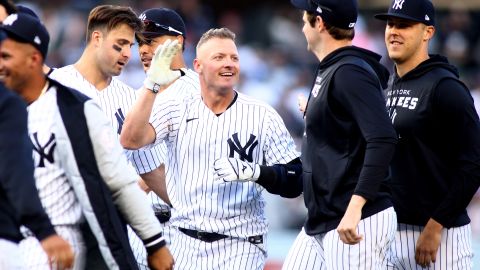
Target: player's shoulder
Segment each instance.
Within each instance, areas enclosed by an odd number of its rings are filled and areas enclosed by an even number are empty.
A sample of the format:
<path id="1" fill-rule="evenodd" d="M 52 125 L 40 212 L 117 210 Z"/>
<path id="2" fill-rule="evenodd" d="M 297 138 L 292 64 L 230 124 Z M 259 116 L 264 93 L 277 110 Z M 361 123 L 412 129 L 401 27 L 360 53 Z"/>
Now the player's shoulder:
<path id="1" fill-rule="evenodd" d="M 253 106 L 258 108 L 263 109 L 269 112 L 274 112 L 276 113 L 275 109 L 272 106 L 265 102 L 252 97 L 243 93 L 237 91 L 238 96 L 237 97 L 237 102 L 240 104 L 244 105 L 248 105 Z"/>
<path id="2" fill-rule="evenodd" d="M 110 87 L 115 89 L 119 89 L 123 91 L 135 92 L 135 89 L 118 79 L 114 77 L 113 77 L 111 82 L 109 86 Z"/>

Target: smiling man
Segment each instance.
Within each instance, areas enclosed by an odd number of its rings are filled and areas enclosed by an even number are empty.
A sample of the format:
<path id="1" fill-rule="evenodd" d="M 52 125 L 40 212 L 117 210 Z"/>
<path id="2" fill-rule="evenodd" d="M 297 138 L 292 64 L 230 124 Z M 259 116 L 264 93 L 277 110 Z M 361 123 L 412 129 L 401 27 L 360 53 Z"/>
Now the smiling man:
<path id="1" fill-rule="evenodd" d="M 302 171 L 295 145 L 280 116 L 268 105 L 237 92 L 235 88 L 240 77 L 240 64 L 234 33 L 225 28 L 207 30 L 197 45 L 197 57 L 194 61 L 195 71 L 199 74 L 200 94 L 181 100 L 162 95 L 157 96 L 156 107 L 150 118 L 150 123 L 144 128 L 134 128 L 134 117 L 126 123 L 120 139 L 125 148 L 137 148 L 150 144 L 155 145 L 165 141 L 168 151 L 166 181 L 169 198 L 174 208 L 171 221 L 179 230 L 170 246 L 178 269 L 263 269 L 266 256 L 265 244 L 267 229 L 267 223 L 264 213 L 265 202 L 261 194 L 266 181 L 287 180 L 287 176 L 277 178 L 281 170 L 291 166 L 289 173 L 295 175 Z M 156 88 L 160 91 L 166 87 L 181 80 L 179 70 L 170 70 L 172 60 L 180 48 L 177 40 L 167 41 L 156 49 L 144 86 L 149 90 L 143 93 L 135 105 L 153 103 L 155 94 L 152 89 Z M 299 186 L 289 187 L 287 192 L 277 192 L 287 196 L 297 196 L 302 192 L 301 182 Z"/>
<path id="2" fill-rule="evenodd" d="M 445 57 L 438 55 L 430 55 L 428 51 L 429 44 L 435 33 L 435 13 L 433 4 L 428 0 L 411 0 L 401 1 L 393 0 L 387 13 L 379 14 L 375 18 L 387 21 L 385 31 L 385 41 L 389 56 L 395 64 L 394 72 L 391 77 L 387 91 L 387 108 L 398 137 L 398 143 L 391 165 L 391 185 L 392 199 L 398 218 L 398 227 L 390 263 L 397 269 L 472 269 L 472 242 L 470 220 L 466 208 L 480 185 L 480 128 L 479 119 L 469 90 L 459 79 L 458 71 Z"/>

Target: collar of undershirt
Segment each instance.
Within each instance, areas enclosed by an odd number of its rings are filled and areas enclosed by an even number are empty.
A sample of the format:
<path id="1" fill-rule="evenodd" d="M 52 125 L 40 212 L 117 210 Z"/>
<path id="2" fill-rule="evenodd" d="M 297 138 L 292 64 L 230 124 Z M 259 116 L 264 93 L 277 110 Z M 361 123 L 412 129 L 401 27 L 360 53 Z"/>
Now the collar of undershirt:
<path id="1" fill-rule="evenodd" d="M 216 113 L 217 118 L 219 116 L 227 110 L 235 103 L 238 96 L 238 94 L 235 90 L 234 93 L 235 93 L 234 97 L 231 102 L 225 110 L 224 112 L 217 114 Z"/>

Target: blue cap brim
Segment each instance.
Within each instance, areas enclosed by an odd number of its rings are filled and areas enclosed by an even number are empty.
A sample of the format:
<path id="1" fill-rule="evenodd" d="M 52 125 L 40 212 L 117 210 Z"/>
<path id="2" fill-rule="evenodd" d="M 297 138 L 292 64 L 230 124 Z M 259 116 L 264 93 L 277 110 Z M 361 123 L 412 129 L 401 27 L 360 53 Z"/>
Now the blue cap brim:
<path id="1" fill-rule="evenodd" d="M 374 15 L 375 18 L 381 20 L 386 21 L 391 18 L 397 18 L 409 20 L 411 21 L 423 23 L 424 22 L 417 19 L 407 15 L 401 14 L 383 13 L 382 14 L 378 14 Z"/>

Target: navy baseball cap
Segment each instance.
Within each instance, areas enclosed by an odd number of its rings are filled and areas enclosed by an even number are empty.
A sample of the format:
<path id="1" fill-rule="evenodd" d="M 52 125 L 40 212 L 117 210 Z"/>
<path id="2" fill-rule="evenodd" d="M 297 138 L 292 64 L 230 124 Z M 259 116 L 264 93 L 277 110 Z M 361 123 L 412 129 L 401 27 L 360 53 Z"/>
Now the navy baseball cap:
<path id="1" fill-rule="evenodd" d="M 154 8 L 146 10 L 139 17 L 145 25 L 144 31 L 141 33 L 145 36 L 152 37 L 164 35 L 169 35 L 176 36 L 181 35 L 185 38 L 186 30 L 185 23 L 178 13 L 173 10 L 166 8 Z"/>
<path id="2" fill-rule="evenodd" d="M 296 8 L 310 12 L 318 15 L 326 22 L 330 25 L 336 27 L 343 29 L 353 29 L 356 23 L 357 18 L 358 14 L 358 8 L 356 0 L 291 0 L 291 2 Z"/>
<path id="3" fill-rule="evenodd" d="M 49 35 L 47 30 L 43 24 L 36 18 L 30 15 L 22 13 L 15 13 L 8 16 L 3 22 L 0 28 L 6 35 L 8 37 L 20 42 L 27 43 L 31 44 L 40 51 L 45 60 L 48 50 L 49 40 Z"/>
<path id="4" fill-rule="evenodd" d="M 435 12 L 433 4 L 430 0 L 393 0 L 389 8 L 388 13 L 376 14 L 375 18 L 382 20 L 387 20 L 390 18 L 399 18 L 413 21 L 422 23 L 426 25 L 435 26 Z"/>
<path id="5" fill-rule="evenodd" d="M 29 7 L 22 5 L 17 5 L 17 11 L 18 13 L 22 13 L 30 15 L 38 19 L 39 19 L 38 15 L 31 9 Z"/>

